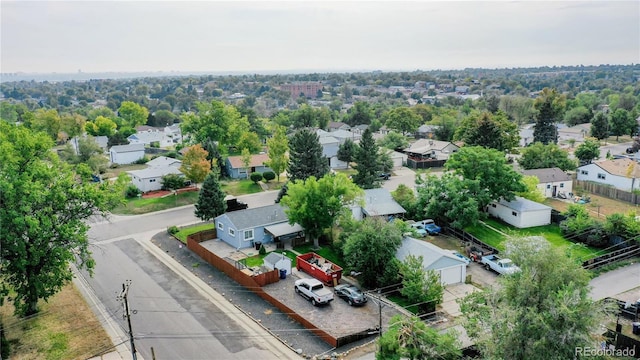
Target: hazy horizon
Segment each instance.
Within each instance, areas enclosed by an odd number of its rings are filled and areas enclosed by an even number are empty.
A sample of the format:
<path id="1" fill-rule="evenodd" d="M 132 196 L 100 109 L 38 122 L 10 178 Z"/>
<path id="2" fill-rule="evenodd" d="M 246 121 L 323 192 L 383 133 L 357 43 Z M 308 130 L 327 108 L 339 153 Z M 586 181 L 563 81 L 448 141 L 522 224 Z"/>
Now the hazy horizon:
<path id="1" fill-rule="evenodd" d="M 615 64 L 628 65 L 640 62 L 640 1 L 503 1 L 481 2 L 435 1 L 393 2 L 266 1 L 250 2 L 197 1 L 193 2 L 150 1 L 127 2 L 123 1 L 4 1 L 0 2 L 1 15 L 0 73 L 70 74 L 81 73 L 205 73 L 227 74 L 275 73 L 457 70 L 467 68 L 484 68 L 491 69 Z"/>

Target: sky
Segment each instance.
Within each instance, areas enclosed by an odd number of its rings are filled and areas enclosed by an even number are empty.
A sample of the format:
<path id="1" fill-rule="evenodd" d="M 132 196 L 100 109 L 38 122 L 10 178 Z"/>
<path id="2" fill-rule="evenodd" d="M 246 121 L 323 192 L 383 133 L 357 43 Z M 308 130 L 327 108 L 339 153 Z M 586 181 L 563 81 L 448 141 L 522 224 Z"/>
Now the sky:
<path id="1" fill-rule="evenodd" d="M 172 71 L 195 72 L 237 72 L 384 71 L 401 71 L 474 68 L 501 68 L 568 65 L 640 64 L 640 1 L 410 1 L 194 1 L 21 1 L 1 0 L 0 5 L 0 73 L 46 73 Z"/>

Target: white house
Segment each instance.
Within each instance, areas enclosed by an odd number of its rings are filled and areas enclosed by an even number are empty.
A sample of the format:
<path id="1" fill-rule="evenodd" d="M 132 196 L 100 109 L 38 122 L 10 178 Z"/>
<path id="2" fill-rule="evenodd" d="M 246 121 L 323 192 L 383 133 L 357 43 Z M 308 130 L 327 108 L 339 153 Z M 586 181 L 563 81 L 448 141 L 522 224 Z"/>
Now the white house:
<path id="1" fill-rule="evenodd" d="M 557 167 L 555 168 L 547 168 L 539 169 L 523 170 L 522 174 L 526 176 L 533 176 L 537 177 L 539 181 L 538 188 L 544 195 L 546 197 L 555 197 L 561 193 L 567 194 L 572 192 L 572 177 Z"/>
<path id="2" fill-rule="evenodd" d="M 131 177 L 131 183 L 143 192 L 147 192 L 162 189 L 162 177 L 166 175 L 173 174 L 184 176 L 182 172 L 179 169 L 182 161 L 162 156 L 147 162 L 147 169 L 127 171 L 127 172 Z"/>
<path id="3" fill-rule="evenodd" d="M 174 124 L 170 126 L 166 126 L 164 129 L 164 133 L 170 138 L 171 138 L 173 143 L 181 143 L 182 141 L 182 135 L 181 130 L 179 124 Z"/>
<path id="4" fill-rule="evenodd" d="M 552 208 L 542 204 L 521 197 L 517 197 L 512 201 L 506 201 L 502 199 L 487 206 L 487 210 L 489 214 L 509 224 L 518 228 L 524 228 L 547 225 L 551 223 L 551 212 Z"/>
<path id="5" fill-rule="evenodd" d="M 466 279 L 466 262 L 455 256 L 450 252 L 428 242 L 409 237 L 405 237 L 401 245 L 396 252 L 396 258 L 402 262 L 410 255 L 423 257 L 423 268 L 426 270 L 433 270 L 438 274 L 443 285 L 447 285 L 460 283 L 464 283 Z"/>
<path id="6" fill-rule="evenodd" d="M 328 163 L 331 169 L 344 169 L 348 167 L 347 162 L 339 160 L 337 156 L 338 151 L 340 145 L 346 140 L 344 137 L 341 139 L 332 135 L 336 134 L 340 134 L 344 132 L 351 134 L 353 133 L 343 130 L 339 130 L 328 132 L 321 130 L 317 130 L 318 138 L 323 150 L 322 152 L 324 157 L 328 159 Z"/>
<path id="7" fill-rule="evenodd" d="M 110 159 L 111 163 L 123 165 L 126 164 L 131 164 L 143 158 L 145 154 L 144 144 L 129 144 L 127 145 L 120 145 L 112 146 L 109 151 L 110 155 Z"/>
<path id="8" fill-rule="evenodd" d="M 173 145 L 173 139 L 167 135 L 164 131 L 155 130 L 153 131 L 149 130 L 135 133 L 131 135 L 127 138 L 130 144 L 141 144 L 149 146 L 153 143 L 157 143 L 161 149 L 162 148 L 169 147 Z"/>
<path id="9" fill-rule="evenodd" d="M 604 160 L 581 166 L 577 170 L 577 180 L 584 181 L 590 181 L 612 186 L 620 190 L 629 191 L 640 189 L 640 164 L 633 160 L 626 158 L 621 159 Z"/>
<path id="10" fill-rule="evenodd" d="M 392 160 L 394 168 L 398 168 L 403 167 L 405 163 L 406 164 L 408 156 L 407 155 L 393 150 L 387 149 L 386 152 Z"/>
<path id="11" fill-rule="evenodd" d="M 455 152 L 460 148 L 456 145 L 447 141 L 441 141 L 429 139 L 419 139 L 407 148 L 403 150 L 408 156 L 423 159 L 431 159 L 446 160 L 453 153 Z"/>

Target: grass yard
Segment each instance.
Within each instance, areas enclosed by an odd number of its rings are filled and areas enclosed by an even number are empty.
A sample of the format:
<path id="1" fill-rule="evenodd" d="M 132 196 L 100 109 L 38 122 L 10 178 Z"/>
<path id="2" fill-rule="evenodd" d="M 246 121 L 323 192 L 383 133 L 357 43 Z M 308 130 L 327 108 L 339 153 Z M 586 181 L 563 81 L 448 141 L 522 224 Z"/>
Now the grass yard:
<path id="1" fill-rule="evenodd" d="M 342 258 L 337 255 L 330 247 L 326 246 L 322 247 L 319 249 L 313 250 L 313 243 L 307 244 L 294 248 L 294 250 L 301 254 L 310 252 L 314 252 L 328 260 L 344 269 L 346 265 L 345 264 Z"/>
<path id="2" fill-rule="evenodd" d="M 640 214 L 640 208 L 630 203 L 608 198 L 594 194 L 583 192 L 591 198 L 591 202 L 583 205 L 588 211 L 589 215 L 593 218 L 601 220 L 605 220 L 606 216 L 616 213 L 626 214 L 631 212 Z M 561 212 L 565 212 L 572 203 L 571 202 L 549 198 L 545 200 L 544 204 L 553 208 Z M 578 193 L 575 190 L 574 193 Z"/>
<path id="3" fill-rule="evenodd" d="M 572 256 L 583 261 L 601 254 L 601 250 L 572 242 L 564 238 L 561 233 L 559 226 L 555 225 L 548 225 L 522 229 L 518 229 L 494 219 L 487 219 L 485 223 L 494 228 L 506 234 L 507 236 L 501 234 L 481 224 L 474 227 L 470 227 L 465 230 L 490 245 L 500 250 L 504 250 L 504 242 L 509 237 L 543 236 L 553 246 L 570 252 Z"/>
<path id="4" fill-rule="evenodd" d="M 247 179 L 231 181 L 221 181 L 221 186 L 223 191 L 228 194 L 236 196 L 257 193 L 262 191 L 261 185 L 256 184 L 252 181 Z"/>
<path id="5" fill-rule="evenodd" d="M 116 178 L 122 173 L 127 171 L 138 170 L 146 169 L 148 166 L 145 164 L 129 164 L 127 165 L 118 165 L 118 167 L 114 168 L 107 168 L 104 174 L 100 174 L 103 179 L 113 178 Z"/>
<path id="6" fill-rule="evenodd" d="M 113 344 L 100 323 L 76 288 L 70 283 L 48 301 L 40 303 L 41 311 L 36 315 L 28 319 L 21 319 L 13 316 L 13 306 L 7 302 L 0 309 L 0 319 L 2 319 L 5 334 L 10 344 L 11 353 L 10 358 L 14 360 L 37 359 L 57 360 L 80 359 L 87 359 L 102 354 L 110 352 L 114 350 Z"/>
<path id="7" fill-rule="evenodd" d="M 194 204 L 197 200 L 200 192 L 190 191 L 192 192 L 187 192 L 162 198 L 150 198 L 144 199 L 140 198 L 134 199 L 127 199 L 125 205 L 117 206 L 111 213 L 122 215 L 135 215 L 164 210 L 176 207 Z"/>
<path id="8" fill-rule="evenodd" d="M 399 295 L 388 295 L 387 298 L 399 306 L 405 309 L 414 314 L 418 314 L 418 307 L 409 302 L 407 299 Z"/>
<path id="9" fill-rule="evenodd" d="M 267 253 L 263 255 L 258 254 L 247 258 L 241 261 L 248 267 L 260 267 L 263 263 L 263 259 L 270 253 Z M 282 254 L 281 253 L 285 252 L 285 256 L 286 256 L 292 260 L 292 267 L 296 267 L 296 254 L 290 251 L 280 250 L 276 250 L 272 252 L 278 253 Z"/>
<path id="10" fill-rule="evenodd" d="M 214 229 L 215 225 L 212 223 L 205 223 L 187 227 L 182 229 L 173 235 L 177 238 L 182 242 L 186 244 L 186 240 L 189 235 L 202 231 Z"/>

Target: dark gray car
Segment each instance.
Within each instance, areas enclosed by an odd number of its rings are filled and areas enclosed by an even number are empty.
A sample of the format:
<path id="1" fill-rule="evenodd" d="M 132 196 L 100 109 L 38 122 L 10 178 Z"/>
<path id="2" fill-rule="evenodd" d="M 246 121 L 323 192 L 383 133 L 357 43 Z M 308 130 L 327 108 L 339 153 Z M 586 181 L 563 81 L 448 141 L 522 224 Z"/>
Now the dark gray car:
<path id="1" fill-rule="evenodd" d="M 334 288 L 336 296 L 340 297 L 344 300 L 351 306 L 361 306 L 367 304 L 367 297 L 360 289 L 353 285 L 347 284 L 340 284 Z"/>

